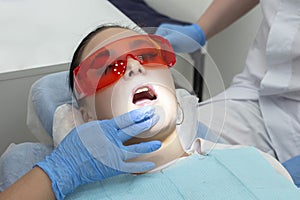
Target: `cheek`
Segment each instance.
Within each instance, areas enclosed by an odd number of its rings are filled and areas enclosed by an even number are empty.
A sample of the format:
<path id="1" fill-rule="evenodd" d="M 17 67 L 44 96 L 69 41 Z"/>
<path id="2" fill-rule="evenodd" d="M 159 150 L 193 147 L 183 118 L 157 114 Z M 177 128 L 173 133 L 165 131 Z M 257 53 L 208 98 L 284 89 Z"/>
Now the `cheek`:
<path id="1" fill-rule="evenodd" d="M 175 122 L 176 124 L 177 112 L 177 100 L 175 94 L 168 90 L 164 90 L 164 88 L 161 92 L 161 94 L 157 94 L 160 96 L 158 103 L 156 105 L 157 108 L 156 109 L 160 116 L 160 122 L 162 126 L 174 125 Z"/>
<path id="2" fill-rule="evenodd" d="M 128 112 L 131 110 L 129 105 L 131 104 L 131 99 L 132 101 L 131 95 L 131 91 L 132 89 L 122 84 L 117 84 L 114 88 L 111 94 L 111 103 L 112 113 L 114 117 Z"/>
<path id="3" fill-rule="evenodd" d="M 95 108 L 94 108 L 96 112 L 97 118 L 99 120 L 110 119 L 113 117 L 112 113 L 111 96 L 111 92 L 109 88 L 106 88 L 96 93 L 95 98 Z"/>
<path id="4" fill-rule="evenodd" d="M 110 119 L 125 113 L 129 111 L 128 107 L 128 103 L 130 100 L 128 90 L 124 85 L 119 84 L 115 84 L 101 90 L 96 94 L 95 99 L 95 106 L 97 117 L 99 120 L 106 119 Z"/>
<path id="5" fill-rule="evenodd" d="M 147 77 L 149 80 L 150 81 L 157 84 L 158 85 L 162 86 L 170 90 L 175 90 L 174 81 L 171 72 L 169 68 L 168 68 L 165 67 L 156 69 L 152 68 L 146 68 L 147 70 Z"/>

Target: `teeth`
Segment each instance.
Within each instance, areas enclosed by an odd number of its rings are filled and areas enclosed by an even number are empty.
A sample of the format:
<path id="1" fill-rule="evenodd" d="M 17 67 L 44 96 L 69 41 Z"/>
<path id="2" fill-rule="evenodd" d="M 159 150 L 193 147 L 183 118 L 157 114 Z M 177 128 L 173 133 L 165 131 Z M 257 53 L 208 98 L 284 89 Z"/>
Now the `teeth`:
<path id="1" fill-rule="evenodd" d="M 150 90 L 149 89 L 148 87 L 145 87 L 137 89 L 135 93 L 137 94 L 142 92 L 146 92 Z"/>

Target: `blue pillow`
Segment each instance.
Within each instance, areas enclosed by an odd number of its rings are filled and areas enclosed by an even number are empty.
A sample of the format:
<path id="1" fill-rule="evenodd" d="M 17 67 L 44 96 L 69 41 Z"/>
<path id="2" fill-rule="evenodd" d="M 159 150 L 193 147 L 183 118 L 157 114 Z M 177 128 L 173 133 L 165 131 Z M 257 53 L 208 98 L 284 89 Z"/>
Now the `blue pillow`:
<path id="1" fill-rule="evenodd" d="M 68 83 L 68 71 L 63 71 L 65 72 L 61 72 L 47 75 L 38 80 L 32 85 L 31 90 L 31 98 L 34 109 L 42 125 L 48 134 L 52 136 L 53 117 L 55 112 L 56 108 L 63 104 L 72 103 L 72 94 L 69 88 Z"/>

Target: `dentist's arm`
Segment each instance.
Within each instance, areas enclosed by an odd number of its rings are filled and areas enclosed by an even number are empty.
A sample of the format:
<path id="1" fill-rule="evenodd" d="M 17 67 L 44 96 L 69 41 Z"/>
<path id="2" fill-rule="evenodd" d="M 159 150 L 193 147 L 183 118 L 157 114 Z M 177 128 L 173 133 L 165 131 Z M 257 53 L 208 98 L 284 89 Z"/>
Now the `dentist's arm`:
<path id="1" fill-rule="evenodd" d="M 197 22 L 191 25 L 185 25 L 185 26 L 169 24 L 163 24 L 157 28 L 156 34 L 164 37 L 169 40 L 173 47 L 176 52 L 192 52 L 200 48 L 205 44 L 206 40 L 210 39 L 213 36 L 226 28 L 257 5 L 259 2 L 259 0 L 214 0 Z"/>
<path id="2" fill-rule="evenodd" d="M 161 141 L 150 141 L 126 146 L 122 143 L 149 129 L 157 122 L 159 118 L 154 112 L 153 107 L 144 107 L 109 120 L 95 121 L 89 122 L 73 129 L 50 155 L 36 165 L 31 171 L 2 193 L 0 193 L 0 200 L 15 199 L 28 199 L 33 200 L 56 199 L 60 200 L 65 198 L 65 196 L 75 190 L 78 186 L 89 183 L 102 180 L 114 176 L 125 173 L 139 173 L 151 170 L 155 167 L 154 163 L 145 161 L 141 162 L 127 162 L 125 161 L 157 150 L 161 145 Z"/>
<path id="3" fill-rule="evenodd" d="M 202 29 L 207 39 L 211 38 L 213 36 L 226 28 L 253 8 L 259 3 L 259 0 L 214 0 L 213 2 L 199 19 L 197 23 Z"/>

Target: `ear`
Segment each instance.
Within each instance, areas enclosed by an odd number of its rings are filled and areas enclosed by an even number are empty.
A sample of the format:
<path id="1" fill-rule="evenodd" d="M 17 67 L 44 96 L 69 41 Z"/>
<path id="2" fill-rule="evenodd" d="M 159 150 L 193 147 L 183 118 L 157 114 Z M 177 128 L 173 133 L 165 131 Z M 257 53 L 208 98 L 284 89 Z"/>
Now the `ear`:
<path id="1" fill-rule="evenodd" d="M 93 115 L 90 110 L 84 107 L 80 107 L 80 109 L 79 109 L 82 116 L 84 122 L 88 122 L 91 121 L 96 120 L 94 116 Z"/>
<path id="2" fill-rule="evenodd" d="M 178 102 L 177 103 L 178 107 L 177 105 L 177 117 L 176 124 L 179 125 L 183 123 L 184 118 L 184 114 L 183 110 Z"/>

